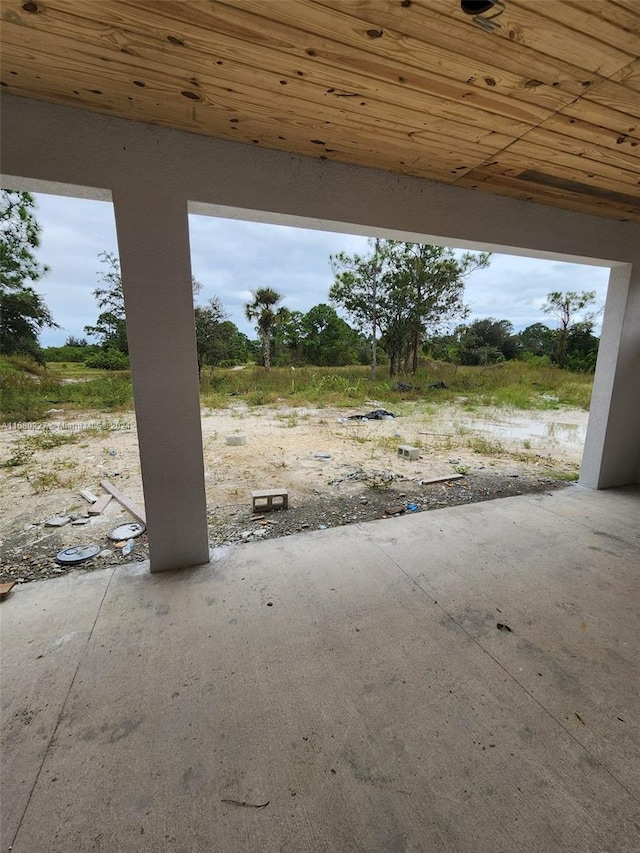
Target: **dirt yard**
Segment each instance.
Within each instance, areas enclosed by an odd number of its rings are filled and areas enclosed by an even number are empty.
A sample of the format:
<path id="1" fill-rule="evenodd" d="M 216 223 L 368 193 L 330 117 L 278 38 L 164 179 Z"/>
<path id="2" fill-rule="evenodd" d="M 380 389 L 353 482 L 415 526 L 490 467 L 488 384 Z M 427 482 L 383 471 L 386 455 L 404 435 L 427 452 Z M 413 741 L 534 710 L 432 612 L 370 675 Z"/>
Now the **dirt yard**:
<path id="1" fill-rule="evenodd" d="M 372 400 L 360 409 L 263 407 L 250 409 L 241 402 L 225 410 L 203 410 L 202 425 L 211 546 L 242 542 L 385 517 L 407 511 L 419 511 L 562 486 L 578 472 L 588 413 L 578 410 L 523 412 L 487 409 L 469 410 L 463 405 L 403 403 L 395 418 L 380 420 L 345 420 L 385 406 Z M 133 555 L 125 557 L 107 535 L 116 525 L 134 520 L 115 500 L 85 525 L 45 526 L 52 516 L 85 516 L 90 505 L 78 493 L 84 488 L 102 496 L 101 480 L 106 478 L 136 504 L 144 506 L 134 413 L 99 419 L 88 414 L 70 421 L 68 413 L 54 413 L 51 420 L 37 428 L 0 430 L 0 485 L 1 510 L 0 571 L 3 580 L 26 582 L 67 572 L 55 559 L 57 552 L 74 545 L 99 544 L 102 553 L 81 566 L 85 569 L 147 558 L 146 536 L 136 537 Z M 251 512 L 251 490 L 280 487 L 288 489 L 290 509 L 254 517 Z M 420 459 L 407 462 L 396 453 L 400 443 L 420 448 Z M 225 442 L 228 435 L 246 435 L 246 444 L 232 447 Z M 456 476 L 434 484 L 427 481 Z"/>

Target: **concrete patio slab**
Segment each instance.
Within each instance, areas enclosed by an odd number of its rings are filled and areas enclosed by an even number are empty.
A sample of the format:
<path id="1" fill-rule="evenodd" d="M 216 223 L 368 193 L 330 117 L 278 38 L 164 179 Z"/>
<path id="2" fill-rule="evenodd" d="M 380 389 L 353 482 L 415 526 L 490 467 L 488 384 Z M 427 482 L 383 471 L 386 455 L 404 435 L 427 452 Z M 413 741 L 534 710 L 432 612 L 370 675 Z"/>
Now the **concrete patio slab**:
<path id="1" fill-rule="evenodd" d="M 142 564 L 21 586 L 2 606 L 3 670 L 3 735 L 10 734 L 3 770 L 3 849 L 18 853 L 169 851 L 296 853 L 303 851 L 522 853 L 631 853 L 639 848 L 638 607 L 640 488 L 599 493 L 572 487 L 544 498 L 513 498 L 239 546 L 218 562 L 202 568 L 150 575 Z M 496 630 L 497 620 L 510 625 L 512 633 Z"/>

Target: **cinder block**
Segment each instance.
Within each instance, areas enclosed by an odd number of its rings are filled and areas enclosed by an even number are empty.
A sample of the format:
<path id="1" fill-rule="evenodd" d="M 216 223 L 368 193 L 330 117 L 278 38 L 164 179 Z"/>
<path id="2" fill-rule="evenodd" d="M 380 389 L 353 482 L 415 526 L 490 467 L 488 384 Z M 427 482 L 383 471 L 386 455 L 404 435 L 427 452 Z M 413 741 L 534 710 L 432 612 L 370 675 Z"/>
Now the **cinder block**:
<path id="1" fill-rule="evenodd" d="M 403 458 L 411 461 L 419 459 L 419 448 L 414 447 L 407 445 L 399 445 L 397 451 L 399 456 Z"/>
<path id="2" fill-rule="evenodd" d="M 252 510 L 254 513 L 259 512 L 271 511 L 275 509 L 288 509 L 288 491 L 283 489 L 274 489 L 272 490 L 257 490 L 252 492 Z"/>
<path id="3" fill-rule="evenodd" d="M 235 446 L 246 445 L 246 435 L 240 434 L 226 436 L 226 444 L 228 445 Z"/>

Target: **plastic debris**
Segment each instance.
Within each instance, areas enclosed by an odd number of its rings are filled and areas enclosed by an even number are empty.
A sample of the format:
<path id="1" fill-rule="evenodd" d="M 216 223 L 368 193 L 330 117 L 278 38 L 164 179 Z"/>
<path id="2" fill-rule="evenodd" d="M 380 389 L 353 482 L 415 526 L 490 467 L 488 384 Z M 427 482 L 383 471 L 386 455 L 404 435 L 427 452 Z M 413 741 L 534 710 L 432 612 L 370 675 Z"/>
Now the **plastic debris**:
<path id="1" fill-rule="evenodd" d="M 129 540 L 137 537 L 144 533 L 146 529 L 145 525 L 139 522 L 133 522 L 120 525 L 113 529 L 108 534 L 108 538 L 113 541 Z"/>
<path id="2" fill-rule="evenodd" d="M 61 564 L 66 565 L 76 565 L 92 558 L 98 555 L 101 550 L 99 545 L 79 545 L 72 546 L 60 552 L 56 555 L 56 561 Z"/>
<path id="3" fill-rule="evenodd" d="M 392 419 L 396 417 L 393 413 L 383 409 L 377 409 L 365 414 L 348 416 L 345 420 L 377 420 Z"/>
<path id="4" fill-rule="evenodd" d="M 133 538 L 129 538 L 122 549 L 122 556 L 129 556 L 133 552 L 135 544 Z"/>

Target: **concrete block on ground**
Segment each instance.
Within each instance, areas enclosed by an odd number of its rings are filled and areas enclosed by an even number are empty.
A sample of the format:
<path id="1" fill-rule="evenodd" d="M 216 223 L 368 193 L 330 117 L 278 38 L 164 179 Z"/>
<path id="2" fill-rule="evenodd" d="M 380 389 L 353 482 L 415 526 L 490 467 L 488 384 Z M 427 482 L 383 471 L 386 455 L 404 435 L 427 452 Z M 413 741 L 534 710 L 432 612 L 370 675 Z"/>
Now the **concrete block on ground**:
<path id="1" fill-rule="evenodd" d="M 246 435 L 240 434 L 230 435 L 226 436 L 226 444 L 232 446 L 237 446 L 246 445 Z"/>
<path id="2" fill-rule="evenodd" d="M 252 491 L 252 510 L 254 513 L 259 512 L 270 511 L 276 509 L 288 509 L 288 491 L 284 489 L 273 489 L 271 490 L 258 490 Z"/>
<path id="3" fill-rule="evenodd" d="M 399 445 L 397 452 L 400 457 L 411 461 L 419 459 L 419 448 L 407 445 Z"/>

